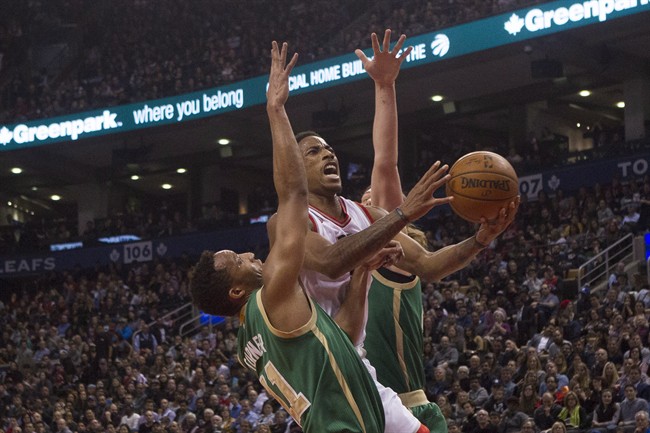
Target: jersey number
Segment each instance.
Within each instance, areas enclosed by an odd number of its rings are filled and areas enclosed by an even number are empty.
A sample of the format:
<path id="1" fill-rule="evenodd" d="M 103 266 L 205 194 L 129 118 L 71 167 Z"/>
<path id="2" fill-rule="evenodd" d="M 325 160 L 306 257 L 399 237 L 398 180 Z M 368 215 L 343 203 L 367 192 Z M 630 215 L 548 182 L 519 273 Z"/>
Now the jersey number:
<path id="1" fill-rule="evenodd" d="M 289 407 L 284 407 L 287 411 L 296 421 L 300 422 L 302 414 L 311 406 L 311 402 L 301 393 L 297 393 L 293 388 L 272 363 L 271 361 L 268 361 L 264 368 L 265 375 L 266 375 L 271 383 L 280 390 L 283 398 L 279 398 L 273 390 L 268 385 L 264 376 L 260 376 L 259 379 L 263 386 L 280 402 L 285 401 Z"/>

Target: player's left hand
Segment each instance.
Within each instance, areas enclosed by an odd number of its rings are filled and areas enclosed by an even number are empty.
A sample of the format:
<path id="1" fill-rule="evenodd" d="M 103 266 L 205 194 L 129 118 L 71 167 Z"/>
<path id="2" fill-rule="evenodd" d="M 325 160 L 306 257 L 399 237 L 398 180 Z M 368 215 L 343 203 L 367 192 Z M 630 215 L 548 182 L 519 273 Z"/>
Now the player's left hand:
<path id="1" fill-rule="evenodd" d="M 517 196 L 509 205 L 507 208 L 502 208 L 496 220 L 488 222 L 485 217 L 481 218 L 481 224 L 475 236 L 478 242 L 484 245 L 488 245 L 505 230 L 514 220 L 520 204 L 520 196 Z"/>
<path id="2" fill-rule="evenodd" d="M 271 57 L 272 61 L 267 92 L 267 105 L 272 106 L 283 106 L 288 99 L 289 91 L 289 87 L 288 78 L 298 58 L 298 54 L 295 52 L 287 65 L 287 57 L 288 45 L 285 41 L 280 49 L 276 41 L 272 41 Z"/>
<path id="3" fill-rule="evenodd" d="M 360 49 L 356 49 L 355 53 L 362 62 L 366 71 L 377 84 L 384 85 L 393 85 L 398 75 L 402 63 L 410 53 L 413 47 L 409 46 L 404 51 L 400 53 L 406 38 L 406 36 L 402 34 L 391 51 L 390 49 L 391 29 L 386 29 L 381 49 L 376 32 L 371 34 L 371 39 L 373 51 L 373 57 L 371 61 Z"/>
<path id="4" fill-rule="evenodd" d="M 393 265 L 403 258 L 404 254 L 401 244 L 397 241 L 391 240 L 386 246 L 364 264 L 371 270 L 377 269 L 384 266 L 389 266 Z"/>

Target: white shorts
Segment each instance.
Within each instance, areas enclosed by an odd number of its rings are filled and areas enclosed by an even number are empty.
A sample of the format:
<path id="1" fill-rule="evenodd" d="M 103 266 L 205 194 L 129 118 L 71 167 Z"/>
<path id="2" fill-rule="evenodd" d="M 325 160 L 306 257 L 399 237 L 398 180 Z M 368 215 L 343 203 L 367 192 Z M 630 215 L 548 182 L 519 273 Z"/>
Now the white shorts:
<path id="1" fill-rule="evenodd" d="M 384 433 L 416 433 L 420 427 L 421 423 L 401 401 L 396 392 L 378 382 L 375 369 L 366 358 L 366 353 L 362 346 L 357 346 L 357 350 L 363 362 L 374 381 L 376 385 L 383 405 L 385 416 L 385 428 Z"/>

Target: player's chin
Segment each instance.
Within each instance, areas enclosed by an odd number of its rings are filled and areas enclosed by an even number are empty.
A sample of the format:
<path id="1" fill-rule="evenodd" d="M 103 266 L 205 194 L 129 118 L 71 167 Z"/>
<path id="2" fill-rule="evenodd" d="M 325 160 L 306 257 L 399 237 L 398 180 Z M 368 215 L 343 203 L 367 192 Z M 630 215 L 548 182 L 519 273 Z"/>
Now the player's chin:
<path id="1" fill-rule="evenodd" d="M 340 180 L 341 179 L 337 180 L 327 180 L 323 183 L 323 187 L 328 191 L 335 194 L 340 194 L 342 190 L 342 184 Z"/>

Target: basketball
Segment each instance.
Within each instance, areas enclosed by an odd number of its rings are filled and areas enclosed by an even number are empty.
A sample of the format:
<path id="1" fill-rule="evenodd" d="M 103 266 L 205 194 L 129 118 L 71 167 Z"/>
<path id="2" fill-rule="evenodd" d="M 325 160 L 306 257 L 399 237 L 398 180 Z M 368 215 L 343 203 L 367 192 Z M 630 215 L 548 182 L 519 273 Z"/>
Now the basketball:
<path id="1" fill-rule="evenodd" d="M 455 197 L 450 204 L 455 213 L 462 218 L 473 223 L 479 223 L 481 217 L 485 217 L 489 222 L 496 219 L 501 208 L 506 208 L 509 204 L 518 194 L 518 177 L 512 165 L 501 155 L 487 151 L 476 151 L 463 156 L 456 161 L 449 171 L 451 177 L 446 186 L 446 195 Z"/>

